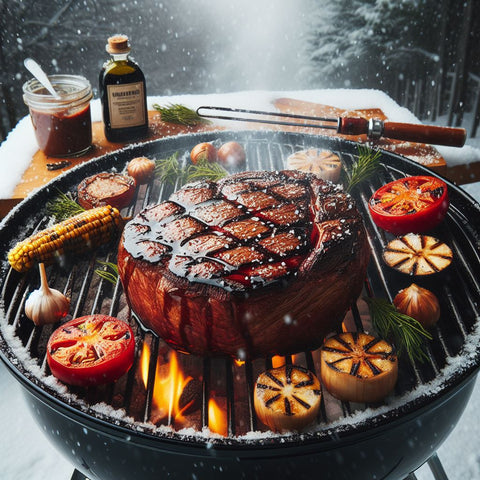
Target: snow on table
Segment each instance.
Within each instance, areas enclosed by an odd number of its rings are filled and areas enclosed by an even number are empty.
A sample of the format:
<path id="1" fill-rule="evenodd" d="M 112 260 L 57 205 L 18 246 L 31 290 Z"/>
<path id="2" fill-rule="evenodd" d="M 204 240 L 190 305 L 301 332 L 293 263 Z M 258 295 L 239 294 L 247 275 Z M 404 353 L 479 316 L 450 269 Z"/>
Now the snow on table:
<path id="1" fill-rule="evenodd" d="M 154 96 L 148 97 L 148 109 L 153 110 L 153 104 L 181 103 L 193 109 L 203 105 L 223 106 L 235 108 L 242 108 L 273 111 L 272 100 L 281 97 L 287 97 L 351 110 L 375 108 L 381 109 L 390 121 L 410 123 L 422 123 L 407 109 L 400 106 L 392 99 L 382 91 L 369 89 L 323 89 L 321 90 L 282 91 L 273 92 L 269 91 L 248 91 L 229 93 L 201 95 Z M 11 197 L 38 148 L 30 118 L 27 116 L 22 118 L 0 146 L 0 199 L 7 199 Z M 480 161 L 480 149 L 467 145 L 461 148 L 438 146 L 438 150 L 449 166 Z M 92 113 L 92 121 L 101 121 L 101 102 L 97 99 L 91 103 Z M 228 127 L 229 122 L 222 122 Z"/>

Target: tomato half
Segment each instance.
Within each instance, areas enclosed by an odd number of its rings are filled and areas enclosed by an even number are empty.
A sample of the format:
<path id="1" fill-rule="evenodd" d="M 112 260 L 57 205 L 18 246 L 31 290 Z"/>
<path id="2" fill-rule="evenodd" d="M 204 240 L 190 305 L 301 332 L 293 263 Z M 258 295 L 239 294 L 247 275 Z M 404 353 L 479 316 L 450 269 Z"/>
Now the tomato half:
<path id="1" fill-rule="evenodd" d="M 438 178 L 430 176 L 412 176 L 399 179 L 382 186 L 372 196 L 369 201 L 369 208 L 371 216 L 377 226 L 395 235 L 426 232 L 434 228 L 445 218 L 449 205 L 448 191 L 446 183 Z"/>
<path id="2" fill-rule="evenodd" d="M 70 385 L 85 386 L 99 385 L 112 382 L 116 380 L 129 370 L 133 363 L 134 358 L 135 342 L 133 332 L 128 324 L 116 318 L 105 315 L 98 314 L 81 317 L 71 320 L 55 330 L 48 341 L 47 348 L 47 361 L 53 375 L 63 382 Z"/>

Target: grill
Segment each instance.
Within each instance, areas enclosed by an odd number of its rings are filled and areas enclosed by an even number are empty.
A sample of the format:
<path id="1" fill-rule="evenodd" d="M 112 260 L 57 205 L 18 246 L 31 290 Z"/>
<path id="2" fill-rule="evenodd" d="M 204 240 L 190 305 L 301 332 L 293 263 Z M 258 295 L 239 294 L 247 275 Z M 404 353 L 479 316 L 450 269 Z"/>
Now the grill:
<path id="1" fill-rule="evenodd" d="M 105 247 L 63 268 L 57 265 L 47 268 L 50 286 L 72 295 L 71 316 L 103 313 L 127 319 L 135 330 L 137 343 L 135 363 L 130 372 L 113 385 L 84 389 L 63 387 L 50 377 L 45 358 L 46 343 L 55 326 L 35 327 L 23 314 L 25 298 L 39 285 L 37 270 L 22 275 L 10 269 L 5 259 L 11 245 L 47 224 L 44 208 L 38 208 L 60 192 L 75 191 L 77 184 L 86 176 L 103 171 L 121 171 L 130 159 L 139 155 L 158 159 L 180 151 L 180 161 L 186 164 L 191 147 L 200 142 L 237 140 L 246 146 L 248 170 L 282 169 L 284 159 L 292 152 L 309 147 L 333 149 L 348 169 L 356 159 L 357 144 L 338 139 L 290 133 L 249 131 L 203 133 L 164 139 L 136 146 L 95 159 L 64 174 L 24 201 L 6 218 L 0 231 L 1 258 L 0 279 L 2 309 L 0 351 L 2 360 L 22 384 L 36 419 L 59 449 L 65 452 L 77 469 L 92 479 L 169 478 L 261 478 L 272 473 L 281 478 L 310 478 L 317 472 L 340 479 L 403 479 L 429 458 L 434 472 L 442 471 L 433 453 L 453 429 L 471 394 L 479 364 L 478 329 L 480 290 L 480 223 L 479 206 L 457 187 L 447 181 L 451 203 L 447 219 L 432 234 L 449 244 L 454 252 L 454 262 L 446 271 L 415 282 L 435 292 L 440 300 L 442 312 L 441 320 L 432 332 L 434 338 L 426 348 L 429 361 L 413 365 L 405 357 L 400 360 L 399 378 L 394 395 L 386 404 L 364 405 L 339 402 L 323 390 L 321 410 L 316 423 L 305 432 L 287 435 L 272 434 L 256 420 L 252 395 L 256 375 L 280 361 L 297 363 L 319 374 L 319 351 L 305 352 L 279 360 L 275 357 L 240 363 L 232 359 L 196 357 L 180 354 L 176 356 L 185 376 L 192 377 L 182 401 L 195 400 L 180 419 L 158 408 L 155 398 L 155 374 L 166 367 L 171 350 L 161 339 L 138 323 L 128 308 L 119 282 L 115 287 L 94 272 L 100 268 L 98 261 L 115 262 L 115 247 Z M 427 169 L 392 153 L 382 152 L 380 172 L 369 182 L 365 182 L 355 193 L 357 204 L 364 217 L 372 252 L 363 294 L 391 299 L 399 291 L 413 280 L 384 266 L 381 256 L 382 248 L 391 237 L 375 227 L 368 215 L 367 200 L 380 185 L 405 175 L 432 174 Z M 180 185 L 152 183 L 139 189 L 135 205 L 123 214 L 130 217 L 146 206 L 161 201 Z M 361 299 L 353 305 L 344 323 L 348 329 L 370 330 L 366 305 Z M 212 434 L 214 411 L 209 407 L 213 398 L 225 420 L 221 434 Z"/>

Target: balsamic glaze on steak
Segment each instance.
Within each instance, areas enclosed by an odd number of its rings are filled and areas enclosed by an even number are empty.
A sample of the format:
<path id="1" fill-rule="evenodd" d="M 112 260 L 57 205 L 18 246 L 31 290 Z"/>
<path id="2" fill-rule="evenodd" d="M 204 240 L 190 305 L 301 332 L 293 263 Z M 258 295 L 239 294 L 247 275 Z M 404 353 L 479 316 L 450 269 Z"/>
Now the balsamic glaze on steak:
<path id="1" fill-rule="evenodd" d="M 336 185 L 322 182 L 322 204 L 315 212 L 316 196 L 312 189 L 311 176 L 287 171 L 273 173 L 258 172 L 235 175 L 219 182 L 204 182 L 188 185 L 173 194 L 168 201 L 146 209 L 126 226 L 124 237 L 125 248 L 134 258 L 154 262 L 162 262 L 171 272 L 192 282 L 208 283 L 230 290 L 243 290 L 258 287 L 298 273 L 299 267 L 322 232 L 322 246 L 324 250 L 341 237 L 349 234 L 348 221 L 353 212 L 351 200 Z M 314 222 L 319 226 L 319 231 L 313 228 Z"/>

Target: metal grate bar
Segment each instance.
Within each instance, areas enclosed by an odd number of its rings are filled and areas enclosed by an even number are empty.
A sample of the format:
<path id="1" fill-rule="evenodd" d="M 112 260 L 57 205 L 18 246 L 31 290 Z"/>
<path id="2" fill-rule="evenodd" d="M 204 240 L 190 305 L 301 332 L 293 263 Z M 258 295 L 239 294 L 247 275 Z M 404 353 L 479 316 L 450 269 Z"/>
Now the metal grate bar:
<path id="1" fill-rule="evenodd" d="M 227 430 L 229 436 L 235 435 L 235 414 L 234 407 L 235 397 L 233 377 L 233 368 L 234 368 L 232 359 L 226 359 L 225 362 L 226 379 L 227 405 Z"/>

